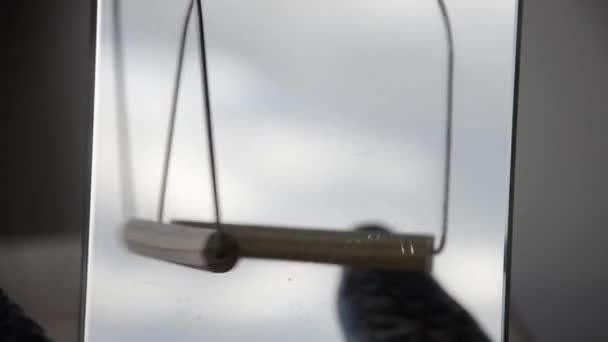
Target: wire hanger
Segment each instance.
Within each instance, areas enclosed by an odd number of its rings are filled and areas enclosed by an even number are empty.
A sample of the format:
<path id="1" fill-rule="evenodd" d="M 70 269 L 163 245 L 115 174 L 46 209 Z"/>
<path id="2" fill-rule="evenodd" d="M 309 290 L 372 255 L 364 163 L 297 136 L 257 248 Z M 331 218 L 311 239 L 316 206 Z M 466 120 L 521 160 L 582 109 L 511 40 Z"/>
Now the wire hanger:
<path id="1" fill-rule="evenodd" d="M 448 12 L 443 0 L 437 0 L 446 34 L 448 56 L 447 61 L 445 164 L 443 186 L 442 224 L 440 237 L 435 247 L 433 236 L 362 231 L 339 231 L 315 228 L 307 229 L 256 225 L 228 224 L 222 222 L 219 201 L 212 116 L 209 90 L 207 60 L 203 19 L 202 0 L 191 0 L 188 5 L 181 34 L 164 159 L 156 222 L 148 220 L 136 219 L 130 220 L 125 227 L 125 237 L 130 249 L 138 253 L 172 262 L 216 272 L 225 272 L 231 269 L 240 258 L 246 257 L 327 263 L 360 267 L 394 269 L 414 271 L 431 271 L 432 257 L 445 249 L 447 239 L 448 225 L 452 144 L 453 80 L 454 57 L 452 32 Z M 208 146 L 215 219 L 214 223 L 185 221 L 174 221 L 170 224 L 164 223 L 164 216 L 168 177 L 173 144 L 177 108 L 188 28 L 194 6 L 197 10 L 200 55 Z"/>

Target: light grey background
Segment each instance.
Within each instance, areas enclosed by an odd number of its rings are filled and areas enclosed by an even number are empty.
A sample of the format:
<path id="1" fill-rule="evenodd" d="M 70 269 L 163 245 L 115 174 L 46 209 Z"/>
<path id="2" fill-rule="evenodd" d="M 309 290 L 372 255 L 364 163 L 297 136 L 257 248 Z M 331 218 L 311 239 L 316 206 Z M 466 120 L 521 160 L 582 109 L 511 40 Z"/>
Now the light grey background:
<path id="1" fill-rule="evenodd" d="M 364 220 L 379 220 L 401 231 L 435 233 L 439 232 L 443 159 L 446 48 L 437 3 L 430 1 L 384 1 L 376 2 L 312 1 L 206 1 L 205 9 L 210 65 L 211 97 L 216 125 L 221 201 L 226 220 L 327 226 L 346 230 Z M 209 274 L 132 255 L 122 245 L 120 230 L 126 217 L 154 218 L 157 203 L 160 172 L 180 25 L 187 3 L 160 1 L 122 1 L 125 102 L 116 101 L 118 75 L 112 21 L 112 1 L 100 1 L 97 61 L 92 209 L 89 251 L 86 324 L 86 341 L 157 340 L 284 340 L 287 336 L 290 341 L 342 340 L 335 307 L 339 267 L 263 261 L 243 261 L 234 271 L 223 275 Z M 496 341 L 502 336 L 504 245 L 506 238 L 517 2 L 449 1 L 456 46 L 454 154 L 449 243 L 446 251 L 436 259 L 434 273 L 450 293 L 468 308 Z M 169 184 L 168 217 L 211 219 L 211 204 L 196 48 L 192 28 L 180 101 L 175 150 Z"/>

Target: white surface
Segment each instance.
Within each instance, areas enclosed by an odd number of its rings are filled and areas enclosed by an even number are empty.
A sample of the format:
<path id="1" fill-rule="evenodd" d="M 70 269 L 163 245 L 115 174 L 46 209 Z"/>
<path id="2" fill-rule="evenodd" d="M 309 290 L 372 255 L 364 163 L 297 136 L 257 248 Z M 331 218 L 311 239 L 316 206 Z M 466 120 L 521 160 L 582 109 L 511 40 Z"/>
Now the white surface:
<path id="1" fill-rule="evenodd" d="M 214 114 L 222 210 L 227 221 L 299 224 L 349 228 L 362 221 L 377 220 L 403 231 L 439 233 L 445 109 L 445 40 L 436 1 L 359 1 L 205 0 L 212 110 Z M 94 173 L 86 320 L 86 341 L 312 341 L 342 341 L 336 314 L 336 294 L 340 271 L 338 267 L 266 261 L 245 261 L 228 274 L 210 274 L 129 254 L 121 240 L 120 228 L 128 217 L 155 218 L 179 31 L 187 2 L 160 0 L 122 1 L 125 49 L 126 113 L 117 106 L 111 1 L 99 1 L 94 154 Z M 516 16 L 516 1 L 449 0 L 455 38 L 454 150 L 450 226 L 447 250 L 435 260 L 435 273 L 447 290 L 472 312 L 494 339 L 501 340 L 503 300 L 503 260 L 507 221 Z M 212 211 L 195 28 L 192 20 L 181 94 L 167 204 L 167 217 L 212 220 Z M 128 141 L 120 140 L 117 117 L 128 121 Z"/>

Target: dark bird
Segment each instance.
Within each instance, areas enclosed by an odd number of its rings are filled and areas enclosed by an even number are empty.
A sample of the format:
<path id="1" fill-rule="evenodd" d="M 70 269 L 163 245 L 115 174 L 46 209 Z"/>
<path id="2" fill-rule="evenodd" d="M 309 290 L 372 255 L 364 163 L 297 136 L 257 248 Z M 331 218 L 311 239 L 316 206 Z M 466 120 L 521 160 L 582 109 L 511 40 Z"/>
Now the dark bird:
<path id="1" fill-rule="evenodd" d="M 9 299 L 7 295 L 0 288 L 0 342 L 50 342 L 52 341 L 45 337 L 43 330 L 38 324 L 28 317 L 26 316 L 21 307 Z"/>
<path id="2" fill-rule="evenodd" d="M 445 292 L 428 272 L 410 272 L 368 269 L 345 268 L 342 278 L 338 295 L 338 314 L 347 342 L 489 342 L 490 340 L 469 313 Z M 377 226 L 364 226 L 360 230 L 375 232 L 386 232 L 387 230 Z"/>

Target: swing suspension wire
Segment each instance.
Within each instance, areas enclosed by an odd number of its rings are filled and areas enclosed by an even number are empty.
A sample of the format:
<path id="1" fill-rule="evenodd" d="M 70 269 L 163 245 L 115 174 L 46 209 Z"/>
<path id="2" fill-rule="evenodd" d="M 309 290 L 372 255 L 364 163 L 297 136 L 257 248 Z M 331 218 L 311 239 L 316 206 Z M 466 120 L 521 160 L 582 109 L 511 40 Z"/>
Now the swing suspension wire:
<path id="1" fill-rule="evenodd" d="M 453 113 L 453 95 L 454 73 L 454 48 L 453 35 L 449 15 L 444 0 L 437 0 L 441 15 L 445 31 L 447 47 L 447 66 L 446 99 L 446 122 L 445 145 L 444 177 L 443 184 L 443 194 L 442 217 L 441 231 L 438 246 L 433 250 L 433 254 L 438 254 L 442 252 L 446 246 L 449 220 L 449 202 L 451 182 L 452 143 Z"/>
<path id="2" fill-rule="evenodd" d="M 163 168 L 158 213 L 157 219 L 160 223 L 164 217 L 167 182 L 172 151 L 178 100 L 184 59 L 184 54 L 189 23 L 193 8 L 196 2 L 198 24 L 200 56 L 203 90 L 209 159 L 216 227 L 218 231 L 222 230 L 217 177 L 212 118 L 209 89 L 207 61 L 202 4 L 202 0 L 190 0 L 181 34 L 171 108 Z M 446 248 L 449 218 L 449 203 L 451 180 L 452 132 L 453 122 L 453 95 L 454 73 L 454 48 L 453 35 L 449 15 L 444 0 L 437 0 L 445 32 L 447 48 L 446 113 L 445 152 L 444 170 L 442 214 L 441 232 L 438 245 L 433 249 L 433 254 L 438 254 Z"/>
<path id="3" fill-rule="evenodd" d="M 213 129 L 208 76 L 208 68 L 205 39 L 202 0 L 196 0 L 198 15 L 199 43 L 201 68 L 203 85 L 203 91 L 205 107 L 205 114 L 207 130 L 208 150 L 212 187 L 216 229 L 220 232 L 222 231 L 220 206 L 216 166 Z"/>
<path id="4" fill-rule="evenodd" d="M 157 221 L 162 222 L 164 218 L 169 169 L 173 146 L 174 135 L 177 112 L 177 106 L 180 89 L 186 43 L 189 24 L 195 2 L 196 1 L 198 22 L 201 71 L 202 74 L 205 117 L 207 129 L 207 137 L 210 169 L 216 228 L 219 232 L 222 230 L 217 177 L 215 152 L 213 134 L 213 126 L 210 99 L 209 90 L 207 60 L 202 11 L 202 3 L 200 0 L 190 0 L 186 13 L 180 39 L 179 50 L 171 107 L 165 152 L 162 171 L 162 175 L 159 204 L 157 216 Z"/>
<path id="5" fill-rule="evenodd" d="M 181 33 L 179 48 L 178 59 L 176 68 L 173 92 L 171 102 L 171 110 L 170 114 L 164 158 L 162 172 L 161 183 L 157 216 L 157 220 L 159 223 L 163 222 L 164 218 L 166 196 L 168 177 L 170 165 L 170 161 L 172 153 L 177 109 L 181 80 L 186 43 L 189 24 L 194 2 L 191 0 L 189 3 Z"/>

